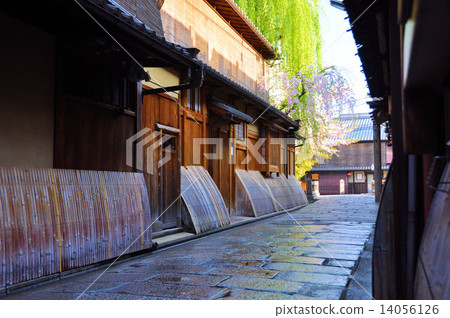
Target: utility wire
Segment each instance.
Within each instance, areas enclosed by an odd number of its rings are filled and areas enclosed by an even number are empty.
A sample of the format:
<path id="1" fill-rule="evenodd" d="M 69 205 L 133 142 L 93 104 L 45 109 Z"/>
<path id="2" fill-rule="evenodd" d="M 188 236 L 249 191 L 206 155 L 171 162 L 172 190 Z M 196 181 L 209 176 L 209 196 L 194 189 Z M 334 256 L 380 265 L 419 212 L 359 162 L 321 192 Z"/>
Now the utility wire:
<path id="1" fill-rule="evenodd" d="M 80 3 L 78 0 L 74 0 L 75 3 L 94 21 L 107 35 L 111 37 L 116 44 L 139 66 L 148 76 L 148 81 L 158 86 L 163 89 L 166 94 L 181 108 L 198 124 L 200 124 L 179 102 L 179 101 L 172 97 L 166 89 L 166 88 L 161 85 L 156 79 L 151 77 L 148 71 L 146 71 L 143 65 L 124 47 L 101 23 L 82 5 Z"/>

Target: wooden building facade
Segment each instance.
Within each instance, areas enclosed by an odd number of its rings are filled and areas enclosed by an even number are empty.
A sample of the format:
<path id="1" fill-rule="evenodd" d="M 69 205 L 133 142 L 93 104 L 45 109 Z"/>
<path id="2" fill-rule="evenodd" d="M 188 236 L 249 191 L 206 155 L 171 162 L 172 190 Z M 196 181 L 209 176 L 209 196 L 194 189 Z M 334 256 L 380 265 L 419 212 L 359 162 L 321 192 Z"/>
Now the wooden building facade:
<path id="1" fill-rule="evenodd" d="M 275 58 L 274 50 L 233 1 L 219 1 L 187 0 L 180 4 L 178 1 L 166 0 L 161 9 L 162 22 L 166 38 L 179 45 L 197 48 L 196 57 L 204 67 L 204 81 L 201 87 L 180 91 L 179 95 L 180 109 L 180 159 L 182 167 L 201 166 L 208 171 L 219 190 L 230 215 L 236 214 L 237 184 L 237 170 L 256 171 L 268 177 L 273 174 L 293 177 L 295 166 L 294 145 L 298 123 L 284 114 L 257 95 L 257 83 L 266 73 L 268 66 L 266 58 Z M 220 139 L 223 144 L 220 161 L 207 159 L 208 154 L 219 154 L 215 145 L 207 144 L 200 147 L 200 155 L 196 152 L 195 141 L 202 138 Z M 248 148 L 257 144 L 261 137 L 266 139 L 257 150 L 265 162 L 259 162 Z M 284 139 L 271 144 L 271 138 Z"/>
<path id="2" fill-rule="evenodd" d="M 339 154 L 329 159 L 321 160 L 316 164 L 313 167 L 306 177 L 318 183 L 319 193 L 324 195 L 333 194 L 354 194 L 375 193 L 375 185 L 374 172 L 375 168 L 374 155 L 374 139 L 373 120 L 369 114 L 351 114 L 349 115 L 341 115 L 339 119 L 340 123 L 346 127 L 355 126 L 355 129 L 348 133 L 347 138 L 356 141 L 355 143 L 339 147 Z M 389 143 L 384 127 L 382 127 L 380 136 L 382 177 L 384 182 L 386 178 L 389 166 L 392 160 L 392 148 Z"/>
<path id="3" fill-rule="evenodd" d="M 211 26 L 228 35 L 227 41 L 214 43 L 214 34 L 203 33 L 206 26 L 188 27 L 194 40 L 191 44 L 178 42 L 177 37 L 191 11 L 176 12 L 168 18 L 177 1 L 143 1 L 82 0 L 78 3 L 58 0 L 9 2 L 2 7 L 0 36 L 3 47 L 0 58 L 1 73 L 0 116 L 0 160 L 2 184 L 0 188 L 0 263 L 4 264 L 0 278 L 0 291 L 13 285 L 116 257 L 144 230 L 146 234 L 130 251 L 152 249 L 152 236 L 167 229 L 182 228 L 198 232 L 228 225 L 232 214 L 256 216 L 258 206 L 248 185 L 239 182 L 239 170 L 254 185 L 266 202 L 267 212 L 275 212 L 307 204 L 294 176 L 294 141 L 299 124 L 255 94 L 255 82 L 267 66 L 265 58 L 273 58 L 273 50 L 237 7 L 227 6 L 245 29 L 240 34 L 209 1 L 185 1 L 209 16 Z M 219 151 L 215 145 L 208 144 L 206 138 L 220 138 L 225 146 L 220 149 L 220 159 L 208 159 L 205 155 Z M 189 203 L 199 192 L 210 209 L 196 211 Z M 257 162 L 249 148 L 258 143 L 260 137 L 268 140 L 257 150 L 265 162 Z M 46 232 L 45 246 L 36 244 L 30 249 L 27 243 L 37 239 L 33 234 Z M 276 202 L 271 189 L 276 193 L 283 187 L 288 195 Z M 202 177 L 198 179 L 188 179 L 188 172 Z M 275 138 L 291 138 L 273 143 L 268 141 Z M 13 246 L 8 243 L 12 238 L 21 244 Z M 207 227 L 197 227 L 206 220 L 210 220 Z M 171 31 L 173 43 L 165 40 Z M 257 177 L 248 175 L 249 171 L 257 172 Z M 245 187 L 246 191 L 236 189 L 237 185 Z M 5 236 L 12 233 L 21 239 Z M 33 262 L 31 255 L 40 255 Z"/>

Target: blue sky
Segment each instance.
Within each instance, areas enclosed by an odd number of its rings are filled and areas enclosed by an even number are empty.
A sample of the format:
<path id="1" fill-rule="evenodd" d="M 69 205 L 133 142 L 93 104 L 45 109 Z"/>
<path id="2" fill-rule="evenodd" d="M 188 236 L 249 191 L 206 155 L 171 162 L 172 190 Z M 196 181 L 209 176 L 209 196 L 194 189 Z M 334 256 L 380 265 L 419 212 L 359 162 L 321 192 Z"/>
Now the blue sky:
<path id="1" fill-rule="evenodd" d="M 362 72 L 360 58 L 356 55 L 357 51 L 352 32 L 345 32 L 351 27 L 347 18 L 347 13 L 331 6 L 329 0 L 320 0 L 321 11 L 320 18 L 321 28 L 323 40 L 323 62 L 324 66 L 337 66 L 348 80 L 354 91 L 356 102 L 354 113 L 367 113 L 371 110 L 365 101 L 371 100 L 368 95 L 368 89 L 364 74 Z M 346 109 L 344 112 L 348 112 Z"/>

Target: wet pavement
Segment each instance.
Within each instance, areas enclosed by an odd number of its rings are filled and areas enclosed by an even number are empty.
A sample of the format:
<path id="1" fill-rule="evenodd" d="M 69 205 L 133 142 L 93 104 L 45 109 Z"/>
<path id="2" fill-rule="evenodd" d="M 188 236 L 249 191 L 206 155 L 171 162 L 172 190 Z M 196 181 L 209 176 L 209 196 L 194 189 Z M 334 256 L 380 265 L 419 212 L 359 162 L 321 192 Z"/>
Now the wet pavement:
<path id="1" fill-rule="evenodd" d="M 316 202 L 296 211 L 224 231 L 114 265 L 102 275 L 104 269 L 83 273 L 9 295 L 3 299 L 75 299 L 83 293 L 80 299 L 345 299 L 348 293 L 353 298 L 370 299 L 370 278 L 361 271 L 357 272 L 361 284 L 353 280 L 353 275 L 361 259 L 370 265 L 370 255 L 363 252 L 374 226 L 377 208 L 372 195 L 345 195 L 341 196 L 323 196 Z M 95 283 L 84 293 L 85 289 L 96 279 Z"/>

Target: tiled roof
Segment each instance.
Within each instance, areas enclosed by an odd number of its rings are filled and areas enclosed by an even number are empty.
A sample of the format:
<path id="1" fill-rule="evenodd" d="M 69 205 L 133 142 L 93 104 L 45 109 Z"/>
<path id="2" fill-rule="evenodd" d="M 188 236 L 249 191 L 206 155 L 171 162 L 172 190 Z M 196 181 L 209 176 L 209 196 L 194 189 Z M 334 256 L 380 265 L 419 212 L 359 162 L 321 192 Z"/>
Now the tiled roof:
<path id="1" fill-rule="evenodd" d="M 175 53 L 181 57 L 188 61 L 199 63 L 199 61 L 191 55 L 187 48 L 181 46 L 165 40 L 163 36 L 159 35 L 153 30 L 149 26 L 145 25 L 142 21 L 137 18 L 117 2 L 113 0 L 87 0 L 84 2 L 90 3 L 121 20 L 121 21 L 134 29 L 139 32 L 143 34 L 150 40 L 159 44 L 163 48 L 167 49 Z"/>
<path id="2" fill-rule="evenodd" d="M 272 46 L 264 36 L 233 0 L 206 0 L 214 9 L 219 14 L 244 38 L 248 41 L 248 43 L 266 59 L 274 59 L 276 56 L 274 48 Z"/>
<path id="3" fill-rule="evenodd" d="M 198 59 L 193 57 L 186 48 L 168 41 L 163 37 L 159 35 L 134 16 L 114 0 L 85 0 L 88 2 L 119 18 L 123 22 L 140 32 L 144 33 L 147 38 L 168 50 L 175 53 L 187 61 L 196 65 L 201 66 L 205 69 L 206 73 L 212 76 L 235 89 L 241 94 L 254 101 L 264 111 L 275 114 L 281 119 L 297 130 L 299 128 L 299 124 L 280 110 L 255 94 L 216 70 L 204 63 Z"/>
<path id="4" fill-rule="evenodd" d="M 133 14 L 135 17 L 141 21 L 160 36 L 164 36 L 164 32 L 162 22 L 160 10 L 156 1 L 154 0 L 113 0 L 119 4 L 129 12 Z"/>
<path id="5" fill-rule="evenodd" d="M 363 142 L 373 141 L 373 121 L 369 114 L 348 114 L 339 116 L 339 122 L 346 127 L 358 126 L 348 134 L 347 138 L 354 140 L 357 140 Z M 380 137 L 382 141 L 387 141 L 387 136 L 385 132 L 385 127 L 383 124 L 380 128 Z"/>

